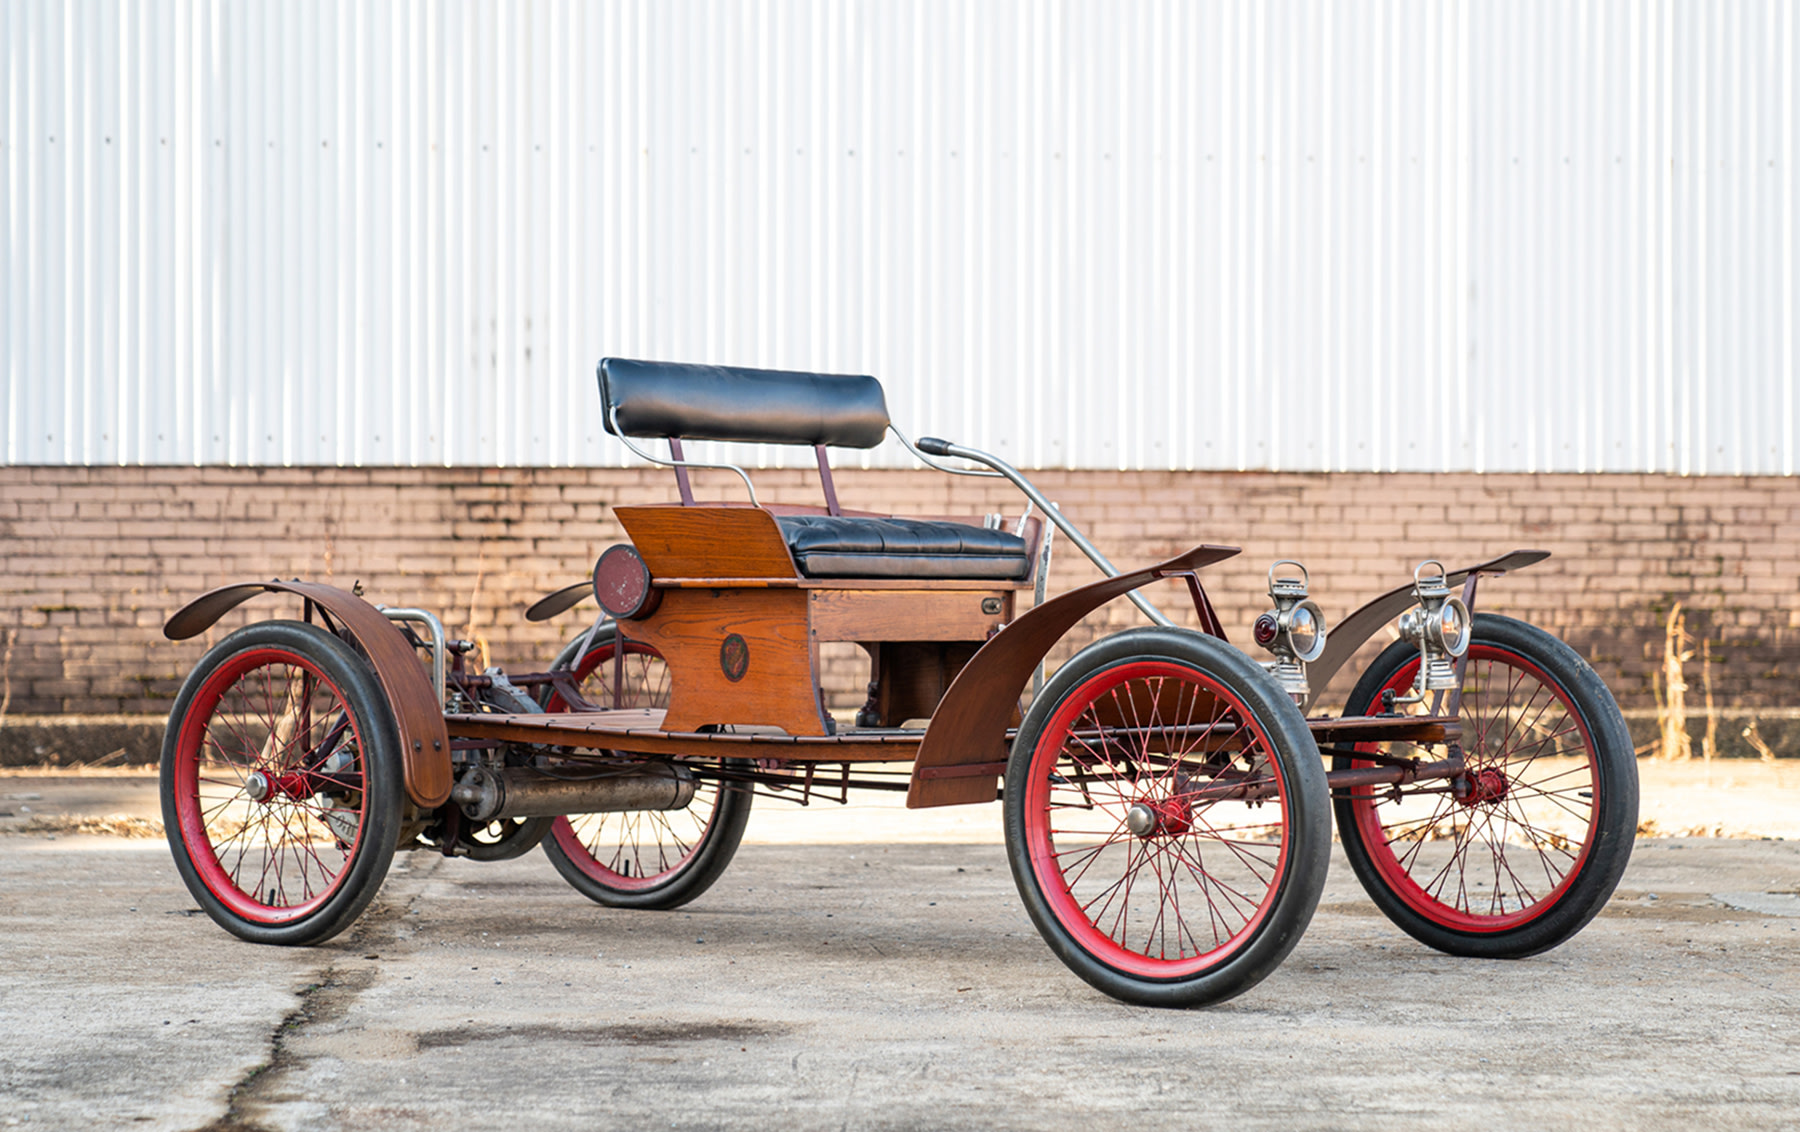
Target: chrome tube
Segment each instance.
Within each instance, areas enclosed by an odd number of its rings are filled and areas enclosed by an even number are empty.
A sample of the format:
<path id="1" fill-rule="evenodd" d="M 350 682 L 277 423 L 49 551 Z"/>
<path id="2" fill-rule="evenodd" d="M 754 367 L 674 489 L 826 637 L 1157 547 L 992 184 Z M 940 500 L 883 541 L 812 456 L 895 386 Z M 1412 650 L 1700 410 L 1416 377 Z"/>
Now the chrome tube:
<path id="1" fill-rule="evenodd" d="M 1008 479 L 1066 536 L 1108 577 L 1116 577 L 1120 572 L 1024 475 L 1005 461 L 989 453 L 927 436 L 921 439 L 918 450 L 924 454 L 955 457 L 986 465 L 995 470 L 991 473 L 983 473 L 964 470 L 961 474 L 997 474 Z M 1138 591 L 1134 590 L 1126 596 L 1155 623 L 1165 627 L 1175 627 L 1175 623 L 1164 615 Z M 927 460 L 935 467 L 948 471 L 958 471 Z"/>
<path id="2" fill-rule="evenodd" d="M 446 635 L 442 622 L 432 613 L 423 609 L 378 606 L 377 610 L 392 621 L 414 622 L 425 625 L 430 635 L 432 651 L 432 677 L 440 708 L 444 708 L 447 691 L 447 654 Z"/>
<path id="3" fill-rule="evenodd" d="M 996 471 L 966 468 L 961 468 L 939 462 L 922 450 L 896 426 L 890 422 L 889 429 L 914 456 L 929 467 L 947 474 L 997 478 L 1002 474 Z"/>
<path id="4" fill-rule="evenodd" d="M 1052 546 L 1057 529 L 1053 524 L 1044 528 L 1034 582 L 1034 608 L 1045 603 L 1047 590 L 1047 578 L 1052 560 Z M 1044 681 L 1044 663 L 1041 657 L 1033 673 L 1033 699 L 1042 692 Z"/>
<path id="5" fill-rule="evenodd" d="M 619 428 L 613 408 L 609 405 L 606 411 L 610 430 L 630 451 L 652 463 L 675 468 L 698 468 L 734 471 L 745 483 L 752 508 L 759 505 L 754 486 L 746 470 L 736 464 L 701 462 L 669 459 L 658 457 L 637 446 Z"/>

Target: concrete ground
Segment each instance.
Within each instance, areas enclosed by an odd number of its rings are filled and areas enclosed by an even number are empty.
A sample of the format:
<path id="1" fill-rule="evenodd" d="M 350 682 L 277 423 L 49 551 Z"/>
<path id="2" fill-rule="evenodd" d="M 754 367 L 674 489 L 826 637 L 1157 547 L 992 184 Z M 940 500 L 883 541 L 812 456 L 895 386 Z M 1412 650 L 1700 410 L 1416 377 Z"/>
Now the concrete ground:
<path id="1" fill-rule="evenodd" d="M 353 931 L 323 947 L 289 951 L 239 943 L 199 913 L 175 873 L 156 830 L 155 779 L 139 776 L 0 776 L 0 1127 L 193 1129 L 410 1128 L 1087 1128 L 1103 1121 L 1162 1127 L 1333 1128 L 1800 1128 L 1800 842 L 1786 825 L 1800 815 L 1800 769 L 1717 768 L 1689 781 L 1646 764 L 1646 813 L 1660 830 L 1721 829 L 1737 838 L 1642 837 L 1617 897 L 1595 923 L 1563 948 L 1527 961 L 1485 962 L 1441 957 L 1400 934 L 1369 903 L 1339 856 L 1313 926 L 1285 965 L 1251 993 L 1209 1011 L 1169 1012 L 1127 1007 L 1097 994 L 1063 968 L 1034 933 L 1014 892 L 991 806 L 913 815 L 882 805 L 812 811 L 759 807 L 745 848 L 717 886 L 689 908 L 663 913 L 603 910 L 569 890 L 540 855 L 490 865 L 417 854 L 400 857 L 376 904 Z M 1665 786 L 1694 803 L 1659 810 Z"/>

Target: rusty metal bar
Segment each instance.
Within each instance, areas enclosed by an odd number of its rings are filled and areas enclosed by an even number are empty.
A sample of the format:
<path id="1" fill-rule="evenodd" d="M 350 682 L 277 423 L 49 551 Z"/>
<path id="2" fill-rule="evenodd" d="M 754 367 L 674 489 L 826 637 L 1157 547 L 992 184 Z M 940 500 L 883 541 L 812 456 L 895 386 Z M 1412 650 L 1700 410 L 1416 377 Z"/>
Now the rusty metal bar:
<path id="1" fill-rule="evenodd" d="M 671 458 L 677 481 L 678 490 L 681 502 L 685 506 L 694 506 L 696 501 L 691 486 L 682 444 L 678 438 L 670 437 L 668 441 L 671 452 Z"/>
<path id="2" fill-rule="evenodd" d="M 842 514 L 831 471 L 829 464 L 825 444 L 815 445 L 815 452 L 828 514 L 837 517 Z"/>
<path id="3" fill-rule="evenodd" d="M 1454 669 L 1456 679 L 1455 686 L 1441 703 L 1443 713 L 1452 716 L 1460 716 L 1463 683 L 1469 654 L 1466 648 L 1464 654 L 1455 660 Z M 1476 570 L 1470 572 L 1464 584 L 1462 599 L 1471 621 L 1470 634 L 1472 644 L 1474 612 L 1478 581 L 1484 572 Z"/>
<path id="4" fill-rule="evenodd" d="M 1198 618 L 1200 631 L 1223 641 L 1228 639 L 1214 608 L 1206 594 L 1194 570 L 1183 570 L 1157 576 L 1164 579 L 1180 578 L 1185 580 Z"/>
<path id="5" fill-rule="evenodd" d="M 616 710 L 623 708 L 624 660 L 628 643 L 622 625 L 615 629 L 611 662 L 613 682 L 611 707 Z"/>
<path id="6" fill-rule="evenodd" d="M 783 758 L 816 762 L 896 762 L 914 759 L 924 735 L 923 731 L 851 731 L 835 736 L 795 736 L 761 733 L 682 733 L 661 730 L 661 711 L 624 709 L 535 715 L 453 714 L 444 717 L 450 731 L 456 738 L 554 745 L 658 755 L 702 754 L 721 757 L 767 758 L 779 746 Z M 1454 722 L 1442 717 L 1407 716 L 1309 720 L 1316 741 L 1440 743 L 1457 741 L 1461 732 Z M 986 760 L 963 768 L 960 775 L 926 773 L 953 768 L 921 768 L 921 778 L 977 777 L 1004 772 L 1005 761 Z M 1215 732 L 1235 733 L 1241 728 L 1236 723 L 1156 730 L 1172 738 Z"/>
<path id="7" fill-rule="evenodd" d="M 1363 786 L 1390 785 L 1404 785 L 1415 781 L 1452 778 L 1464 772 L 1466 765 L 1461 756 L 1410 767 L 1396 766 L 1357 768 L 1327 772 L 1327 783 L 1333 791 Z"/>

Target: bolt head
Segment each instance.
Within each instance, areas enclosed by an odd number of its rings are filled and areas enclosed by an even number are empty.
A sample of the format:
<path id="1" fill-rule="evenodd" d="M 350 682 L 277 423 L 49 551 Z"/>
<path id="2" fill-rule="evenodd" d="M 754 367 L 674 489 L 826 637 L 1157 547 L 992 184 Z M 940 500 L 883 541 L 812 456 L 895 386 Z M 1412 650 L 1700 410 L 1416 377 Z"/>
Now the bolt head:
<path id="1" fill-rule="evenodd" d="M 1126 824 L 1131 833 L 1140 837 L 1146 837 L 1155 832 L 1158 822 L 1157 815 L 1153 808 L 1141 801 L 1132 805 L 1127 811 Z"/>

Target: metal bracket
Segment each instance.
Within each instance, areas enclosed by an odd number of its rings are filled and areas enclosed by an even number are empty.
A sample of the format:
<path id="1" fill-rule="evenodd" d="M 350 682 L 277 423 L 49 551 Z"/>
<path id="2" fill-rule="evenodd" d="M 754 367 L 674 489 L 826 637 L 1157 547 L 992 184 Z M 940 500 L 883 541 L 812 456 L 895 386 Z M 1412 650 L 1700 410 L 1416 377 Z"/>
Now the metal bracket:
<path id="1" fill-rule="evenodd" d="M 1229 641 L 1212 604 L 1206 594 L 1196 572 L 1191 569 L 1155 574 L 1158 579 L 1171 579 L 1180 578 L 1186 581 L 1199 621 L 1200 631 L 1223 641 Z"/>

